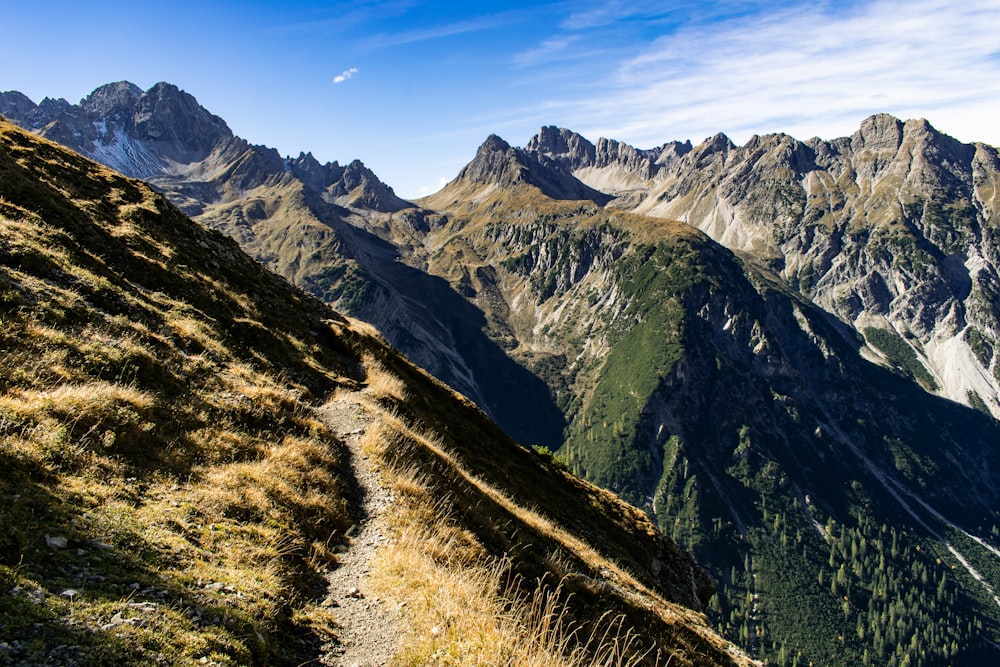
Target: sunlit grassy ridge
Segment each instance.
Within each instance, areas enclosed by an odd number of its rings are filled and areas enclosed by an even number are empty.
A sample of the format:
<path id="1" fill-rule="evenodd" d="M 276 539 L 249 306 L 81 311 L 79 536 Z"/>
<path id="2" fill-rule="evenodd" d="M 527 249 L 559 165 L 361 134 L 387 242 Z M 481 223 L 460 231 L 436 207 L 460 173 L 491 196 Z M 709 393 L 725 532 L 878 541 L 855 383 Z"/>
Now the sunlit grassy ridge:
<path id="1" fill-rule="evenodd" d="M 324 596 L 322 570 L 335 566 L 334 548 L 352 522 L 344 494 L 347 474 L 336 437 L 314 411 L 339 390 L 380 413 L 379 426 L 368 436 L 400 497 L 397 546 L 379 556 L 386 594 L 407 603 L 410 633 L 401 664 L 442 663 L 444 654 L 426 648 L 443 610 L 419 603 L 420 590 L 437 587 L 429 599 L 443 600 L 444 572 L 462 597 L 463 622 L 496 629 L 475 653 L 447 653 L 452 664 L 539 664 L 627 663 L 630 657 L 659 655 L 677 665 L 730 663 L 726 645 L 704 628 L 702 616 L 668 601 L 703 603 L 711 583 L 689 558 L 658 536 L 645 516 L 514 443 L 473 406 L 404 361 L 361 323 L 347 321 L 243 255 L 232 240 L 200 228 L 147 188 L 0 122 L 0 526 L 0 625 L 5 643 L 0 659 L 25 664 L 298 664 L 317 658 L 320 643 L 337 634 L 333 615 L 315 603 Z M 440 634 L 467 641 L 469 634 L 438 628 Z M 429 558 L 440 571 L 421 566 Z"/>
<path id="2" fill-rule="evenodd" d="M 0 575 L 6 595 L 0 608 L 7 642 L 15 642 L 14 660 L 43 661 L 60 644 L 78 651 L 56 659 L 123 663 L 184 662 L 206 657 L 222 662 L 264 663 L 280 652 L 292 660 L 307 649 L 289 642 L 284 634 L 306 635 L 310 619 L 302 598 L 312 596 L 319 568 L 333 561 L 326 541 L 350 525 L 332 434 L 308 412 L 314 397 L 346 384 L 350 359 L 321 344 L 305 323 L 333 316 L 239 253 L 234 243 L 194 225 L 148 189 L 5 126 L 0 135 L 0 283 L 2 287 L 0 443 L 3 540 L 0 546 Z"/>
<path id="3" fill-rule="evenodd" d="M 452 421 L 448 430 L 430 430 L 424 422 L 427 406 L 448 405 L 446 388 L 427 382 L 411 368 L 374 355 L 365 359 L 367 389 L 352 397 L 372 420 L 361 445 L 380 469 L 384 481 L 397 499 L 388 519 L 395 538 L 371 566 L 380 592 L 398 606 L 409 624 L 397 661 L 405 665 L 516 665 L 739 664 L 741 659 L 701 625 L 704 618 L 670 599 L 690 600 L 693 592 L 672 587 L 692 562 L 660 538 L 644 516 L 600 489 L 574 479 L 553 464 L 501 454 L 510 445 L 490 433 L 497 428 L 483 417 Z M 619 530 L 631 531 L 632 539 L 620 540 Z M 414 386 L 425 385 L 418 396 Z"/>

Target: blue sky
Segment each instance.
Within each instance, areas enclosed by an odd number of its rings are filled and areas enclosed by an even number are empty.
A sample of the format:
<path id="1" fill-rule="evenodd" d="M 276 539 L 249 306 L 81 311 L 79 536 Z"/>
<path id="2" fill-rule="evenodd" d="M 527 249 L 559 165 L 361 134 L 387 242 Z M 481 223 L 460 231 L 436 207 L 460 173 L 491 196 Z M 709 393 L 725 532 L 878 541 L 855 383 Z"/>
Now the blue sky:
<path id="1" fill-rule="evenodd" d="M 170 2 L 38 2 L 5 2 L 4 66 L 0 72 L 0 90 L 20 90 L 37 102 L 47 95 L 76 102 L 100 84 L 127 79 L 146 89 L 160 80 L 177 84 L 226 121 L 237 135 L 292 155 L 309 150 L 322 161 L 361 159 L 404 198 L 428 194 L 456 175 L 490 133 L 522 146 L 543 125 L 566 126 L 593 140 L 605 135 L 646 149 L 675 139 L 699 142 L 720 130 L 741 144 L 752 135 L 781 130 L 798 138 L 849 136 L 870 113 L 888 112 L 903 118 L 922 117 L 960 140 L 1000 144 L 1000 0 L 891 0 L 824 2 L 743 1 L 665 2 L 617 1 L 466 3 L 378 0 L 349 2 Z"/>

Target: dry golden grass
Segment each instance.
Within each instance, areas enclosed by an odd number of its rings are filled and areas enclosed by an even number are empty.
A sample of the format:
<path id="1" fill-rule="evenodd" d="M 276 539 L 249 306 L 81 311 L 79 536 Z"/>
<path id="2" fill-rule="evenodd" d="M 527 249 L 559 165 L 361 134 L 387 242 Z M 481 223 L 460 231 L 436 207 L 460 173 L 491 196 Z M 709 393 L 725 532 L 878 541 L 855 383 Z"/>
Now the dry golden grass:
<path id="1" fill-rule="evenodd" d="M 607 573 L 615 583 L 640 592 L 657 601 L 659 596 L 645 587 L 629 573 L 601 555 L 587 543 L 560 527 L 542 513 L 523 507 L 511 499 L 509 495 L 471 474 L 446 450 L 438 438 L 413 431 L 395 414 L 382 412 L 382 425 L 377 436 L 391 441 L 395 439 L 408 439 L 446 464 L 453 473 L 459 476 L 461 483 L 467 485 L 494 502 L 501 508 L 528 526 L 558 542 L 560 546 L 574 553 L 593 571 L 601 570 Z"/>
<path id="2" fill-rule="evenodd" d="M 639 664 L 644 656 L 636 637 L 611 618 L 598 625 L 604 632 L 583 637 L 581 627 L 569 619 L 563 588 L 543 582 L 529 587 L 512 573 L 510 560 L 493 557 L 480 545 L 476 537 L 448 515 L 445 503 L 436 503 L 418 471 L 392 474 L 392 490 L 399 499 L 390 519 L 396 538 L 379 552 L 371 567 L 377 591 L 403 608 L 408 631 L 393 664 L 403 665 L 476 666 L 509 665 L 523 667 L 602 665 L 611 666 Z M 391 427 L 380 426 L 373 429 L 384 437 L 391 433 Z"/>
<path id="3" fill-rule="evenodd" d="M 391 399 L 402 402 L 407 400 L 408 396 L 404 382 L 397 376 L 391 373 L 372 354 L 364 354 L 362 363 L 366 373 L 366 391 L 377 400 Z"/>
<path id="4" fill-rule="evenodd" d="M 202 658 L 221 664 L 272 664 L 310 659 L 333 626 L 309 601 L 325 568 L 333 562 L 332 538 L 350 526 L 334 435 L 312 415 L 313 395 L 331 393 L 353 359 L 315 334 L 314 323 L 337 316 L 237 252 L 235 244 L 194 225 L 147 188 L 0 123 L 0 468 L 0 627 L 19 652 L 0 659 L 31 662 L 60 646 L 74 646 L 79 664 L 195 664 Z M 217 267 L 210 277 L 188 267 Z"/>
<path id="5" fill-rule="evenodd" d="M 430 450 L 451 468 L 461 471 L 461 465 L 444 451 L 440 443 L 409 428 L 399 417 L 366 399 L 365 408 L 378 416 L 363 436 L 361 450 L 377 461 L 396 498 L 389 520 L 395 539 L 378 553 L 372 569 L 378 593 L 400 605 L 409 629 L 394 663 L 401 665 L 506 665 L 531 666 L 624 665 L 641 664 L 651 650 L 612 613 L 585 626 L 573 620 L 570 604 L 571 597 L 554 577 L 529 583 L 513 572 L 511 556 L 491 554 L 472 531 L 464 527 L 447 497 L 437 494 L 428 474 L 418 467 L 400 468 L 395 458 L 398 449 L 416 445 Z M 516 506 L 508 497 L 465 472 L 463 482 L 498 502 L 520 520 L 567 542 L 568 549 L 585 547 L 536 513 Z M 591 552 L 597 567 L 615 567 Z"/>
<path id="6" fill-rule="evenodd" d="M 690 665 L 742 663 L 743 657 L 729 653 L 726 644 L 706 627 L 703 616 L 667 600 L 579 537 L 535 509 L 526 508 L 507 493 L 473 472 L 440 436 L 411 425 L 398 402 L 366 392 L 350 396 L 376 419 L 361 438 L 362 451 L 372 460 L 397 498 L 389 518 L 396 540 L 380 551 L 372 569 L 380 595 L 400 605 L 409 628 L 394 665 L 624 665 L 629 664 Z M 533 566 L 519 535 L 544 541 L 548 555 Z M 595 491 L 588 502 L 620 504 L 606 493 Z M 396 376 L 391 383 L 406 382 L 383 365 L 377 372 Z M 618 509 L 623 520 L 633 514 L 623 505 Z M 629 609 L 642 611 L 630 618 L 618 611 Z"/>

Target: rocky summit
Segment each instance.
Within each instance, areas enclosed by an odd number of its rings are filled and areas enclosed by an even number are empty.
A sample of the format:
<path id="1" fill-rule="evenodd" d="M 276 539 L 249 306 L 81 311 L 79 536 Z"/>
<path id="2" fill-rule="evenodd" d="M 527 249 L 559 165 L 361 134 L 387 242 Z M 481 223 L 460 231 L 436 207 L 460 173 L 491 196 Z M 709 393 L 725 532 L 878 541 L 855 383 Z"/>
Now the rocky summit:
<path id="1" fill-rule="evenodd" d="M 165 83 L 145 92 L 115 83 L 76 105 L 3 93 L 0 111 L 27 127 L 99 159 L 105 128 L 137 165 L 152 184 L 197 221 L 235 238 L 249 253 L 317 297 L 371 323 L 405 355 L 472 400 L 517 440 L 632 503 L 708 568 L 718 585 L 704 603 L 711 625 L 753 657 L 776 664 L 988 664 L 1000 643 L 1000 486 L 997 482 L 1000 402 L 997 185 L 1000 162 L 994 147 L 959 143 L 923 121 L 872 116 L 850 137 L 828 140 L 765 135 L 738 147 L 725 135 L 640 149 L 612 139 L 589 140 L 567 129 L 544 127 L 521 149 L 492 134 L 456 178 L 439 192 L 413 203 L 401 201 L 360 163 L 320 165 L 309 153 L 293 159 L 226 134 L 212 116 Z M 167 118 L 141 125 L 138 108 L 156 115 L 155 98 L 173 94 Z"/>

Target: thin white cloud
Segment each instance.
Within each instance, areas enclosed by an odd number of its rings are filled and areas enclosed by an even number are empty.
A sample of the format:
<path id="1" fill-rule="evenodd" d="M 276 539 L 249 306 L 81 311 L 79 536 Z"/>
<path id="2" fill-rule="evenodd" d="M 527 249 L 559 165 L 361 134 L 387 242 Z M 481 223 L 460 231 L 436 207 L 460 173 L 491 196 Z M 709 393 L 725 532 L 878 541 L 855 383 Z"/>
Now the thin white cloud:
<path id="1" fill-rule="evenodd" d="M 605 82 L 604 93 L 566 102 L 558 121 L 586 134 L 595 132 L 646 147 L 672 139 L 700 139 L 722 130 L 740 142 L 753 133 L 784 131 L 804 139 L 817 134 L 829 138 L 851 133 L 868 114 L 884 111 L 906 118 L 924 116 L 941 129 L 965 140 L 1000 141 L 1000 129 L 994 121 L 1000 111 L 1000 70 L 995 27 L 1000 21 L 1000 0 L 955 3 L 951 0 L 878 0 L 845 9 L 843 4 L 817 3 L 710 24 L 691 24 L 648 44 L 642 52 L 621 63 L 613 79 Z"/>
<path id="2" fill-rule="evenodd" d="M 440 190 L 450 181 L 447 176 L 441 176 L 438 181 L 437 186 L 433 188 L 431 186 L 423 185 L 418 188 L 418 196 L 421 197 L 431 194 Z"/>
<path id="3" fill-rule="evenodd" d="M 333 78 L 333 83 L 338 84 L 342 83 L 348 80 L 358 73 L 359 69 L 355 67 L 351 67 Z"/>
<path id="4" fill-rule="evenodd" d="M 566 50 L 580 38 L 576 34 L 548 39 L 536 47 L 516 54 L 513 59 L 515 66 L 526 67 L 541 64 L 565 57 Z"/>
<path id="5" fill-rule="evenodd" d="M 664 9 L 658 6 L 658 3 L 637 2 L 633 0 L 601 0 L 590 7 L 584 8 L 571 14 L 563 20 L 561 27 L 568 30 L 585 30 L 603 27 L 623 21 L 644 17 L 648 18 L 665 14 Z M 670 11 L 698 6 L 700 3 L 680 3 L 671 3 Z"/>
<path id="6" fill-rule="evenodd" d="M 521 10 L 510 10 L 491 14 L 486 14 L 448 23 L 418 28 L 412 30 L 393 33 L 376 35 L 365 41 L 366 46 L 373 49 L 397 46 L 419 42 L 429 41 L 471 33 L 503 28 L 525 20 L 531 15 L 531 11 Z"/>

